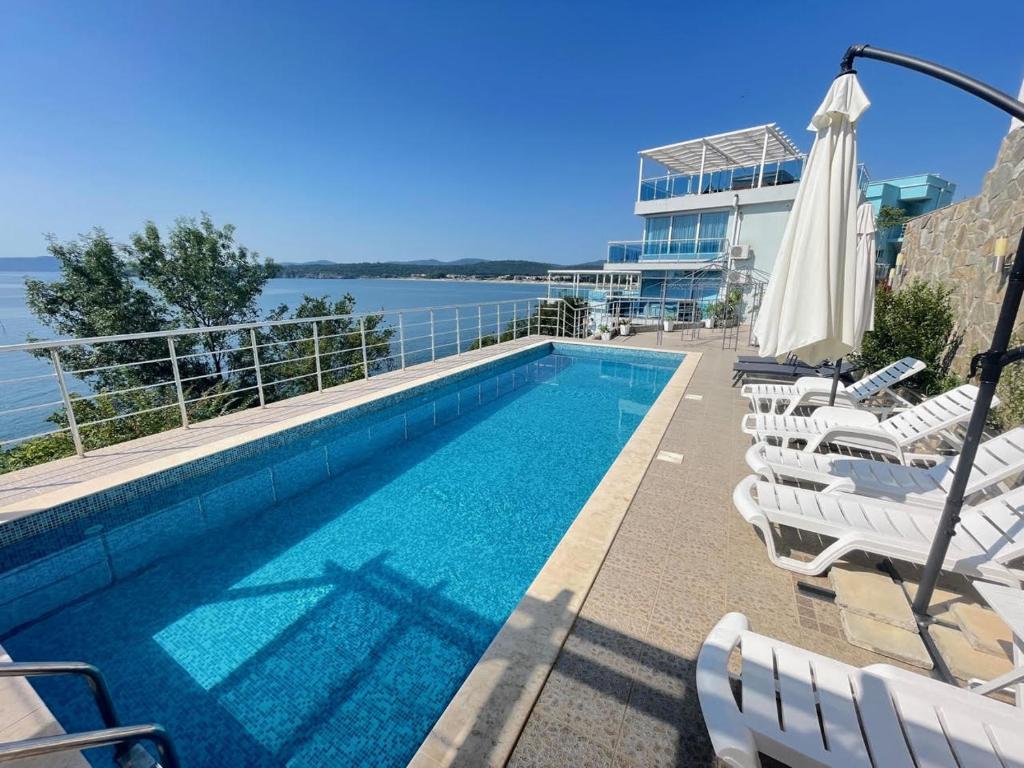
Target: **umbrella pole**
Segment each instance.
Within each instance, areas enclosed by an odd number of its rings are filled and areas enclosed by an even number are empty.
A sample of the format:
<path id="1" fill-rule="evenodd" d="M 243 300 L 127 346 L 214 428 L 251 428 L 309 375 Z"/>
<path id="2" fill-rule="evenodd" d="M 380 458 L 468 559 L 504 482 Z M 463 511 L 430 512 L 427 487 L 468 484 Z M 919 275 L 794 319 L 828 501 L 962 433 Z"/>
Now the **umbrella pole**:
<path id="1" fill-rule="evenodd" d="M 1024 348 L 1008 351 L 1007 349 L 1024 292 L 1024 232 L 1018 246 L 989 351 L 975 356 L 971 363 L 972 375 L 980 363 L 981 372 L 978 395 L 972 412 L 956 469 L 912 608 L 918 616 L 926 616 L 952 538 L 959 524 L 964 492 L 973 467 L 977 451 L 1000 377 L 1004 366 L 1024 357 Z"/>
<path id="2" fill-rule="evenodd" d="M 836 396 L 840 379 L 840 374 L 842 366 L 843 358 L 841 357 L 834 361 L 834 370 L 830 396 L 829 402 L 829 406 L 834 406 Z"/>
<path id="3" fill-rule="evenodd" d="M 952 537 L 956 532 L 963 504 L 963 496 L 1003 367 L 1024 357 L 1024 347 L 1006 351 L 1024 292 L 1024 233 L 1021 234 L 989 351 L 975 356 L 972 362 L 972 375 L 980 364 L 981 372 L 978 396 L 971 416 L 958 463 L 912 607 L 920 625 L 927 627 L 927 613 Z M 948 83 L 989 103 L 1018 119 L 1024 120 L 1024 103 L 982 82 L 956 71 L 929 61 L 895 52 L 861 44 L 848 47 L 841 61 L 840 75 L 852 72 L 854 58 L 869 58 L 914 70 Z"/>

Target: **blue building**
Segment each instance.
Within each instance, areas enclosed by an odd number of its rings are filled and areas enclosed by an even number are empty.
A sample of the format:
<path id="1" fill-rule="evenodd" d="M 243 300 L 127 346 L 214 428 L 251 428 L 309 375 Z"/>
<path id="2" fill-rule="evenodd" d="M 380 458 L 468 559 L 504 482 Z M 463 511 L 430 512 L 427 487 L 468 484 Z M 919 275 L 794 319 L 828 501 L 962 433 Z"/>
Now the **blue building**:
<path id="1" fill-rule="evenodd" d="M 899 207 L 910 219 L 951 204 L 957 186 L 936 174 L 922 174 L 869 182 L 866 187 L 866 199 L 872 204 L 876 217 L 883 206 Z M 879 275 L 885 275 L 895 264 L 896 258 L 902 247 L 903 225 L 880 230 L 876 234 L 876 262 Z"/>

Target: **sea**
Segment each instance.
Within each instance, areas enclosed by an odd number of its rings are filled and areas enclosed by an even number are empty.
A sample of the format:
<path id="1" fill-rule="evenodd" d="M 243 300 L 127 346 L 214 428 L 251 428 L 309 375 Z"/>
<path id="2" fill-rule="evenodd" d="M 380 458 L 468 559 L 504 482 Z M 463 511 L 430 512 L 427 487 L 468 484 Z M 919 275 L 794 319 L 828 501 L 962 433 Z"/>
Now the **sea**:
<path id="1" fill-rule="evenodd" d="M 464 304 L 543 296 L 545 288 L 542 284 L 486 281 L 425 280 L 403 279 L 339 279 L 283 278 L 270 280 L 260 297 L 259 304 L 264 315 L 282 304 L 295 308 L 305 296 L 339 298 L 348 292 L 354 297 L 356 312 Z M 54 429 L 45 418 L 60 407 L 60 396 L 52 377 L 36 378 L 53 372 L 50 363 L 24 352 L 4 353 L 0 350 L 0 443 Z M 60 275 L 56 272 L 39 272 L 33 273 L 0 271 L 0 346 L 22 343 L 30 337 L 41 339 L 60 338 L 32 315 L 25 301 L 25 278 L 56 280 Z M 84 393 L 88 389 L 80 382 L 71 381 L 71 389 Z M 53 407 L 28 407 L 51 402 Z"/>

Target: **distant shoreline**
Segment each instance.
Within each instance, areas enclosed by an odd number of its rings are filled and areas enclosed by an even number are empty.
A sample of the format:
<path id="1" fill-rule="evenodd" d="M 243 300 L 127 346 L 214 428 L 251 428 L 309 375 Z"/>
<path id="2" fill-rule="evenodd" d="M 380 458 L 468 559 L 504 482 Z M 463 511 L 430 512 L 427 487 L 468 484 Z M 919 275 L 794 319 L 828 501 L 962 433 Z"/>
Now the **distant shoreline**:
<path id="1" fill-rule="evenodd" d="M 474 278 L 437 278 L 415 277 L 350 277 L 318 276 L 306 276 L 304 277 L 278 277 L 270 279 L 285 280 L 317 280 L 340 281 L 363 280 L 381 280 L 427 282 L 434 283 L 444 282 L 465 283 L 490 283 L 520 285 L 542 285 L 547 282 L 546 278 L 534 279 Z M 4 269 L 0 262 L 0 274 L 26 275 L 31 273 L 36 275 L 47 274 L 60 275 L 59 270 L 44 270 Z"/>

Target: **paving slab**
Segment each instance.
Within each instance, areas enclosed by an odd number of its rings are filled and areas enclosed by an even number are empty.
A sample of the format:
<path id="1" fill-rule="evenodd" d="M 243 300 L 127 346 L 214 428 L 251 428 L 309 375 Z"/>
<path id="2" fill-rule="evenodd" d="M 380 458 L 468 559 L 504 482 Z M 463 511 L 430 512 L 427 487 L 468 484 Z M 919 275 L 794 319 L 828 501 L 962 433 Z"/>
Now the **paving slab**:
<path id="1" fill-rule="evenodd" d="M 952 610 L 954 606 L 973 602 L 974 598 L 949 589 L 936 587 L 933 592 L 931 603 L 927 614 L 938 620 L 953 624 L 958 622 Z M 912 603 L 917 594 L 918 584 L 914 582 L 904 581 L 903 586 L 908 596 L 908 600 Z"/>
<path id="2" fill-rule="evenodd" d="M 955 629 L 938 625 L 934 625 L 929 628 L 929 633 L 951 673 L 957 678 L 965 681 L 973 679 L 990 680 L 1012 669 L 1012 664 L 1006 656 L 999 657 L 977 650 L 972 646 L 963 633 Z"/>
<path id="3" fill-rule="evenodd" d="M 846 638 L 852 644 L 881 655 L 896 659 L 910 665 L 924 669 L 932 669 L 933 663 L 919 634 L 860 614 L 841 609 L 840 616 L 843 631 Z"/>
<path id="4" fill-rule="evenodd" d="M 890 576 L 877 570 L 865 568 L 833 567 L 830 571 L 829 576 L 832 587 L 836 594 L 836 603 L 847 611 L 912 632 L 917 633 L 917 624 L 912 613 L 908 599 L 901 586 L 895 583 Z"/>
<path id="5" fill-rule="evenodd" d="M 979 605 L 967 603 L 957 603 L 952 606 L 951 612 L 965 637 L 974 649 L 1002 658 L 1007 658 L 1012 654 L 1013 642 L 1012 632 L 1006 624 L 993 610 Z"/>

